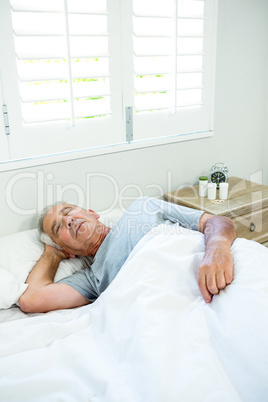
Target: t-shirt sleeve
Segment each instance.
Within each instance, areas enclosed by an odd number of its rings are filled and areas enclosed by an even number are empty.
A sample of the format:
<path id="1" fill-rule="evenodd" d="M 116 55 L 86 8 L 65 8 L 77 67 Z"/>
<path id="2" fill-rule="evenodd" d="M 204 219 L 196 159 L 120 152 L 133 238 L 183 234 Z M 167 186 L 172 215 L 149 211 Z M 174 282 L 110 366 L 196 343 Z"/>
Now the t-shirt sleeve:
<path id="1" fill-rule="evenodd" d="M 193 230 L 197 230 L 198 228 L 199 221 L 204 212 L 204 211 L 189 208 L 182 206 L 169 202 L 162 200 L 152 198 L 148 198 L 147 201 L 148 202 L 147 209 L 150 209 L 150 204 L 152 204 L 152 209 L 156 209 L 157 212 L 163 214 L 163 219 L 168 220 L 173 223 L 177 223 L 181 226 Z"/>
<path id="2" fill-rule="evenodd" d="M 76 290 L 84 297 L 88 300 L 92 302 L 94 302 L 97 298 L 99 296 L 95 289 L 94 282 L 95 279 L 93 274 L 90 268 L 88 268 L 80 271 L 70 276 L 64 278 L 57 282 L 58 283 L 64 283 L 70 286 Z"/>

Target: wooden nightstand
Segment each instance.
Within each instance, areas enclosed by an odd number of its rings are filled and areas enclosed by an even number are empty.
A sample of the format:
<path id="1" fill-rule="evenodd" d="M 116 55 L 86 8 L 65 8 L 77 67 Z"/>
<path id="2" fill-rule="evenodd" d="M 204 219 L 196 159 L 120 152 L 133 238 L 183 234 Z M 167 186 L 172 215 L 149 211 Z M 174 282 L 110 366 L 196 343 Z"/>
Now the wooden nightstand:
<path id="1" fill-rule="evenodd" d="M 268 186 L 261 185 L 253 182 L 235 177 L 228 178 L 229 188 L 229 198 L 220 204 L 214 203 L 207 199 L 207 197 L 199 197 L 198 192 L 198 186 L 187 187 L 182 189 L 166 193 L 163 197 L 168 201 L 192 208 L 202 210 L 210 214 L 227 216 L 234 220 L 237 230 L 238 237 L 242 237 L 268 245 Z M 218 189 L 217 191 L 217 199 L 218 197 Z"/>

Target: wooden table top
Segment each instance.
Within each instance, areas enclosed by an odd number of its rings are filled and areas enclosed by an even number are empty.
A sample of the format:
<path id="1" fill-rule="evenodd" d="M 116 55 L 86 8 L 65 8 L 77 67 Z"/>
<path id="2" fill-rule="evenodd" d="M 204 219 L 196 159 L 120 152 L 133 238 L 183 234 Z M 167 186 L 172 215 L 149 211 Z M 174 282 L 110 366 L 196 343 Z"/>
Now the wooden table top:
<path id="1" fill-rule="evenodd" d="M 228 199 L 220 203 L 211 201 L 206 197 L 199 197 L 198 192 L 199 186 L 197 185 L 176 190 L 165 194 L 164 196 L 167 201 L 173 202 L 178 204 L 205 211 L 212 214 L 228 216 L 232 218 L 252 212 L 261 209 L 268 207 L 268 186 L 266 186 L 243 179 L 236 177 L 228 177 L 229 189 Z M 219 198 L 218 189 L 216 198 Z"/>

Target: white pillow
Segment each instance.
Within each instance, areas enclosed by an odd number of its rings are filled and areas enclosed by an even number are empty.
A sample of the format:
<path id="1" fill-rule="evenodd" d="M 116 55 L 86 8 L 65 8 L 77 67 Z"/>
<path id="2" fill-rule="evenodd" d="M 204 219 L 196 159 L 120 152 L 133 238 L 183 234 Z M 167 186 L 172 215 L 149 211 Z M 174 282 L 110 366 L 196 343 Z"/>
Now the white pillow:
<path id="1" fill-rule="evenodd" d="M 41 241 L 37 229 L 24 231 L 0 238 L 0 309 L 10 308 L 13 304 L 17 304 L 20 297 L 27 288 L 28 285 L 25 283 L 30 272 L 43 253 L 44 245 Z M 89 257 L 79 257 L 79 258 L 63 260 L 60 264 L 55 277 L 55 282 L 78 271 L 91 264 L 92 259 Z M 108 226 L 112 227 L 121 216 L 123 212 L 119 210 L 114 210 L 113 212 L 106 215 L 99 220 Z"/>
<path id="2" fill-rule="evenodd" d="M 110 211 L 108 211 L 104 214 L 100 213 L 100 219 L 99 217 L 100 222 L 101 222 L 107 226 L 112 228 L 119 220 L 123 214 L 124 213 L 121 209 L 117 208 Z"/>

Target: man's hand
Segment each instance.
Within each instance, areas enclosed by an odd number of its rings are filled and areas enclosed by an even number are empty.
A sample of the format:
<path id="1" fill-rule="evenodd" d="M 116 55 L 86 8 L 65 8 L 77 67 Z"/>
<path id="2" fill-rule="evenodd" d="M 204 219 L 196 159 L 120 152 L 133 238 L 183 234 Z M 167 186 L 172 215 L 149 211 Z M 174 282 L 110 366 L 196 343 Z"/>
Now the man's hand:
<path id="1" fill-rule="evenodd" d="M 36 313 L 45 312 L 58 309 L 76 307 L 88 304 L 90 302 L 77 291 L 69 285 L 62 283 L 54 283 L 54 277 L 61 261 L 67 258 L 74 258 L 75 256 L 67 254 L 64 250 L 59 250 L 49 245 L 45 245 L 44 252 L 30 273 L 26 282 L 29 286 L 19 299 L 20 308 L 25 312 L 32 312 Z"/>
<path id="2" fill-rule="evenodd" d="M 203 298 L 207 303 L 211 302 L 212 296 L 219 293 L 220 290 L 224 289 L 227 285 L 231 283 L 233 279 L 233 260 L 230 252 L 230 248 L 223 242 L 223 244 L 219 238 L 219 241 L 214 243 L 214 245 L 211 244 L 206 250 L 203 260 L 199 267 L 198 274 L 198 282 L 199 288 Z"/>
<path id="3" fill-rule="evenodd" d="M 235 226 L 231 219 L 224 217 L 215 216 L 204 213 L 200 220 L 198 230 L 205 234 L 206 248 L 205 254 L 198 271 L 198 283 L 201 294 L 205 301 L 209 303 L 212 299 L 212 296 L 218 294 L 220 290 L 224 289 L 227 285 L 231 283 L 233 279 L 233 260 L 231 255 L 230 248 L 236 236 L 236 231 Z"/>
<path id="4" fill-rule="evenodd" d="M 45 244 L 44 251 L 42 255 L 27 278 L 26 283 L 30 285 L 31 288 L 38 288 L 53 283 L 54 278 L 59 265 L 61 261 L 65 259 L 70 257 L 70 255 L 66 253 L 62 250 L 57 249 L 52 246 Z"/>
<path id="5" fill-rule="evenodd" d="M 71 256 L 63 250 L 64 249 L 59 250 L 52 246 L 45 244 L 44 254 L 45 252 L 45 254 L 57 257 L 59 260 L 60 261 L 61 261 L 68 258 L 74 258 L 74 256 Z"/>

